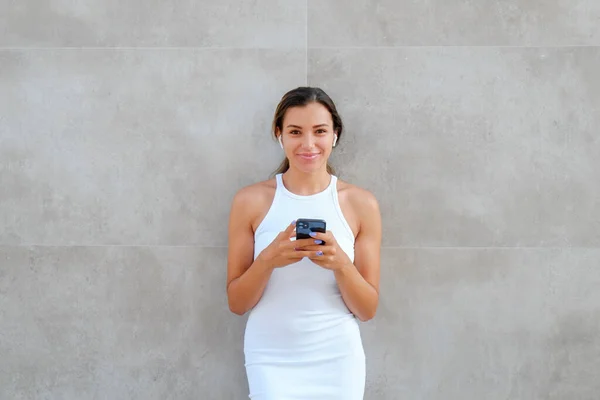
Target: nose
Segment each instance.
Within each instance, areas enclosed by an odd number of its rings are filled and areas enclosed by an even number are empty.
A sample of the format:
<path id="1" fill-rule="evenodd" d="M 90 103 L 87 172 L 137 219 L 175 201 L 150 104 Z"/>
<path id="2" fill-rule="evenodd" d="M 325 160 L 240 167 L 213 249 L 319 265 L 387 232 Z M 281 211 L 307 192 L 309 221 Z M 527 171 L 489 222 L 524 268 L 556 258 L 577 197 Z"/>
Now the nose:
<path id="1" fill-rule="evenodd" d="M 307 148 L 311 148 L 314 146 L 315 140 L 314 136 L 313 135 L 309 133 L 310 134 L 303 135 L 303 146 Z"/>

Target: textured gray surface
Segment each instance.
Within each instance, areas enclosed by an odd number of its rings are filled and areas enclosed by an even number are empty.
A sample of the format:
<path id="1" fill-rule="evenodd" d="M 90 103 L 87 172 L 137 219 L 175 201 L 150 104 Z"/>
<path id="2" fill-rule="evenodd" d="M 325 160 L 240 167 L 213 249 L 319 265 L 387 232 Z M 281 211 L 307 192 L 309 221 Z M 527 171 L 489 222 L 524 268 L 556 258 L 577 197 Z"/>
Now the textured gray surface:
<path id="1" fill-rule="evenodd" d="M 600 283 L 600 249 L 519 249 L 425 248 L 413 249 L 385 248 L 382 254 L 382 297 L 377 319 L 362 326 L 369 367 L 368 399 L 565 399 L 596 399 L 600 386 L 596 378 L 600 359 L 600 344 L 597 337 L 600 332 L 600 295 L 596 289 Z"/>
<path id="2" fill-rule="evenodd" d="M 0 398 L 89 399 L 130 399 L 243 398 L 246 392 L 245 375 L 241 362 L 243 319 L 229 313 L 225 295 L 222 264 L 227 248 L 102 246 L 90 247 L 51 247 L 1 246 L 0 251 L 0 314 L 2 321 L 2 334 L 0 338 Z"/>
<path id="3" fill-rule="evenodd" d="M 309 45 L 318 47 L 353 46 L 410 46 L 455 45 L 480 46 L 503 45 L 515 46 L 564 45 L 600 45 L 600 3 L 596 0 L 506 0 L 497 1 L 447 0 L 379 0 L 375 1 L 363 0 L 322 0 L 309 2 Z"/>
<path id="4" fill-rule="evenodd" d="M 449 48 L 345 49 L 309 49 L 309 84 L 320 86 L 340 100 L 338 105 L 348 124 L 347 140 L 335 154 L 335 162 L 343 167 L 344 177 L 371 189 L 379 195 L 386 226 L 384 245 L 427 246 L 600 246 L 600 187 L 597 183 L 600 158 L 600 48 L 522 48 L 457 47 Z"/>
<path id="5" fill-rule="evenodd" d="M 306 46 L 306 3 L 281 0 L 261 0 L 246 2 L 231 0 L 167 1 L 153 0 L 149 1 L 89 0 L 84 2 L 52 0 L 42 2 L 34 0 L 0 0 L 0 46 L 15 47 L 107 47 L 155 46 L 174 47 L 183 46 L 212 47 L 244 47 L 248 48 L 275 47 L 287 48 Z"/>
<path id="6" fill-rule="evenodd" d="M 0 79 L 1 91 L 9 94 L 0 98 L 0 108 L 7 111 L 2 121 L 0 157 L 3 161 L 0 199 L 1 243 L 62 245 L 67 244 L 226 245 L 227 203 L 238 186 L 264 177 L 274 169 L 280 156 L 269 135 L 271 111 L 283 91 L 305 82 L 305 52 L 293 50 L 85 50 L 4 51 L 0 53 L 4 73 Z"/>
<path id="7" fill-rule="evenodd" d="M 280 162 L 281 151 L 268 135 L 274 107 L 285 90 L 307 83 L 325 88 L 337 102 L 348 129 L 333 158 L 342 178 L 372 190 L 380 201 L 384 220 L 381 303 L 377 318 L 361 326 L 368 360 L 367 400 L 595 399 L 600 391 L 596 371 L 600 370 L 600 249 L 600 160 L 600 77 L 600 7 L 595 0 L 507 1 L 482 4 L 464 1 L 382 1 L 130 2 L 0 1 L 0 201 L 0 399 L 244 399 L 247 392 L 242 354 L 244 320 L 228 312 L 225 294 L 226 226 L 231 196 L 240 187 L 268 176 Z"/>

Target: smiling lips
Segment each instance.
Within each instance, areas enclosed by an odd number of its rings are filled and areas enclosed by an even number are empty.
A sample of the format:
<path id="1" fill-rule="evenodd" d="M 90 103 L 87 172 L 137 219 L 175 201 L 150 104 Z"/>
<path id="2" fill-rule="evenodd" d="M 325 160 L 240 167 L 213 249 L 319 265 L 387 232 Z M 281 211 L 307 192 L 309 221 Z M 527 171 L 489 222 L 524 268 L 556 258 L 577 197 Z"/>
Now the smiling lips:
<path id="1" fill-rule="evenodd" d="M 306 160 L 313 160 L 317 158 L 320 154 L 321 153 L 299 153 L 298 156 L 303 159 Z"/>

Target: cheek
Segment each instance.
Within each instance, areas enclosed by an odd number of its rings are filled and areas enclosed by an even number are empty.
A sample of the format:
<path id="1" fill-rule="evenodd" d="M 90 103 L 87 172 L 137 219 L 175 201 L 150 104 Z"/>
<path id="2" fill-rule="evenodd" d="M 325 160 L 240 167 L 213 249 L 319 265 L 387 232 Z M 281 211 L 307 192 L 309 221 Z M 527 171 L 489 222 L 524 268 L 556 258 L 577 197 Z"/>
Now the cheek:
<path id="1" fill-rule="evenodd" d="M 319 141 L 319 147 L 323 150 L 328 153 L 331 152 L 333 143 L 331 139 L 329 138 L 324 138 L 320 140 Z"/>
<path id="2" fill-rule="evenodd" d="M 295 137 L 289 137 L 284 140 L 284 148 L 290 150 L 290 151 L 294 151 L 294 149 L 300 145 L 301 145 L 301 142 Z"/>

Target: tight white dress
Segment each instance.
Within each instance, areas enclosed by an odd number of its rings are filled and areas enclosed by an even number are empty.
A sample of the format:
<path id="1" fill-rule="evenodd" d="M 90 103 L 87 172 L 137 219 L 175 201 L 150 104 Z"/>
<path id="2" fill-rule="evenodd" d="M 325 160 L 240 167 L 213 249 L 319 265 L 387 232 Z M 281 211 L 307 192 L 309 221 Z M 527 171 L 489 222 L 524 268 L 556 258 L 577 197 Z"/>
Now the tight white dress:
<path id="1" fill-rule="evenodd" d="M 274 271 L 258 304 L 251 310 L 247 321 L 244 338 L 245 365 L 249 387 L 249 398 L 255 400 L 362 400 L 364 396 L 365 380 L 365 356 L 357 320 L 344 303 L 333 273 L 305 258 L 300 261 Z M 354 260 L 354 236 L 340 209 L 337 193 L 337 177 L 332 175 L 329 186 L 322 192 L 308 196 L 302 196 L 289 192 L 283 184 L 281 174 L 276 175 L 277 187 L 273 202 L 267 214 L 255 233 L 255 259 L 273 240 L 277 234 L 298 218 L 315 218 L 324 219 L 343 251 Z"/>

